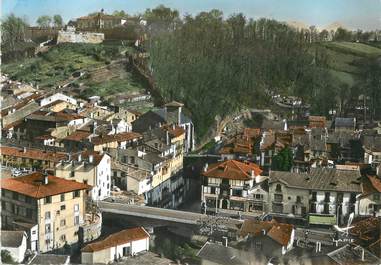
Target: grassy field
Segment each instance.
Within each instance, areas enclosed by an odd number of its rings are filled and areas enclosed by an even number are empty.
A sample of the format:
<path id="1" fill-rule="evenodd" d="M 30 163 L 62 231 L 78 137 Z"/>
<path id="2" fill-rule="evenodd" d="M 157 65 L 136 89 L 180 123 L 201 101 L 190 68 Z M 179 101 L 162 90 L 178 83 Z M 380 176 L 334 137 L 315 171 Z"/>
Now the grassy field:
<path id="1" fill-rule="evenodd" d="M 344 42 L 332 42 L 327 44 L 328 47 L 338 48 L 338 49 L 348 53 L 350 53 L 361 56 L 380 56 L 381 54 L 381 49 L 378 48 L 367 44 L 362 43 Z"/>
<path id="2" fill-rule="evenodd" d="M 340 42 L 328 42 L 319 44 L 319 48 L 324 50 L 327 55 L 327 66 L 335 79 L 338 85 L 342 84 L 346 84 L 351 87 L 360 81 L 359 76 L 361 72 L 358 62 L 371 58 L 381 56 L 381 49 L 375 46 L 362 43 Z"/>

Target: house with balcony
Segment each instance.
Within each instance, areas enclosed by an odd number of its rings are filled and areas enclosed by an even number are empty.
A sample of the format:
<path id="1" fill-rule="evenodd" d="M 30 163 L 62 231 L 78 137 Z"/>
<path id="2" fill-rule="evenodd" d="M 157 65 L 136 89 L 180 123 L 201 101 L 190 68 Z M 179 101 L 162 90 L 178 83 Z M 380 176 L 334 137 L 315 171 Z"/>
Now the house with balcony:
<path id="1" fill-rule="evenodd" d="M 292 172 L 270 171 L 269 182 L 269 203 L 271 206 L 270 212 L 276 215 L 282 216 L 291 215 L 308 219 L 311 224 L 330 224 L 343 223 L 350 213 L 358 214 L 358 206 L 357 197 L 361 192 L 361 175 L 359 169 L 315 168 L 311 168 L 309 172 L 300 173 Z"/>
<path id="2" fill-rule="evenodd" d="M 359 215 L 366 216 L 370 216 L 381 217 L 381 178 L 377 176 L 368 176 L 362 179 L 362 194 L 358 197 L 359 203 Z"/>
<path id="3" fill-rule="evenodd" d="M 116 186 L 125 191 L 132 191 L 138 195 L 146 194 L 151 188 L 152 179 L 151 175 L 151 171 L 144 169 L 139 169 L 139 168 L 129 164 L 123 163 L 119 161 L 112 161 L 112 180 L 113 186 Z"/>
<path id="4" fill-rule="evenodd" d="M 110 196 L 111 190 L 111 157 L 106 153 L 102 153 L 86 151 L 74 155 L 70 155 L 65 159 L 61 160 L 55 167 L 55 175 L 58 177 L 79 182 L 90 185 L 93 187 L 89 195 L 92 200 L 102 200 Z"/>
<path id="5" fill-rule="evenodd" d="M 59 163 L 63 159 L 67 156 L 64 152 L 56 152 L 52 151 L 26 147 L 20 148 L 12 146 L 1 146 L 0 149 L 2 164 L 7 167 L 8 166 L 21 167 L 30 168 L 34 168 L 48 170 L 54 170 L 55 165 Z"/>
<path id="6" fill-rule="evenodd" d="M 90 138 L 89 140 L 93 147 L 94 151 L 101 151 L 105 150 L 109 148 L 116 148 L 125 149 L 130 146 L 137 145 L 138 141 L 142 139 L 142 135 L 138 133 L 132 132 L 125 132 L 121 133 L 117 133 L 109 135 L 104 135 L 102 134 L 98 136 Z"/>
<path id="7" fill-rule="evenodd" d="M 179 102 L 173 101 L 166 104 L 161 108 L 154 111 L 149 111 L 141 115 L 139 118 L 132 122 L 132 127 L 134 131 L 142 133 L 164 126 L 170 126 L 181 127 L 185 132 L 183 143 L 184 147 L 183 148 L 184 152 L 189 152 L 193 150 L 195 145 L 195 136 L 194 125 L 192 121 L 189 117 L 185 112 L 184 108 L 184 104 Z"/>
<path id="8" fill-rule="evenodd" d="M 164 126 L 147 131 L 143 135 L 143 142 L 138 146 L 125 149 L 118 148 L 116 149 L 110 149 L 110 154 L 115 158 L 116 162 L 113 167 L 113 181 L 121 189 L 133 190 L 139 194 L 143 194 L 145 198 L 145 202 L 150 205 L 166 208 L 175 208 L 182 203 L 187 191 L 189 187 L 189 183 L 182 174 L 184 149 L 185 132 L 180 126 Z"/>
<path id="9" fill-rule="evenodd" d="M 38 172 L 24 176 L 1 180 L 2 193 L 1 200 L 2 205 L 1 218 L 2 229 L 19 229 L 21 224 L 30 224 L 30 228 L 38 228 L 32 231 L 32 237 L 28 239 L 32 251 L 42 252 L 46 252 L 61 248 L 65 245 L 74 245 L 78 243 L 80 226 L 84 223 L 85 215 L 85 205 L 86 191 L 92 187 L 75 181 L 67 180 L 43 173 Z M 17 222 L 18 227 L 14 227 Z"/>
<path id="10" fill-rule="evenodd" d="M 264 183 L 266 181 L 266 177 L 261 176 L 262 171 L 257 164 L 249 162 L 242 162 L 234 160 L 227 160 L 209 166 L 207 165 L 204 172 L 201 174 L 203 179 L 201 193 L 202 208 L 207 212 L 226 212 L 237 213 L 237 211 L 242 211 L 246 212 L 253 211 L 259 206 L 262 211 L 266 208 L 267 193 Z"/>

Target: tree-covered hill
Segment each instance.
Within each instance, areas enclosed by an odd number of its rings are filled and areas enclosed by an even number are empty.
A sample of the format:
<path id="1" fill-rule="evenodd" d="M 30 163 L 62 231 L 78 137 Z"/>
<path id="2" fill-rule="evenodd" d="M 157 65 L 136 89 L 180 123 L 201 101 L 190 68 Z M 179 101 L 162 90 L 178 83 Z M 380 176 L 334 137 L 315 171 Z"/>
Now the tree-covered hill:
<path id="1" fill-rule="evenodd" d="M 237 14 L 225 19 L 220 11 L 214 10 L 208 12 L 202 12 L 196 16 L 187 16 L 181 20 L 173 20 L 173 24 L 168 22 L 166 26 L 168 30 L 161 34 L 153 36 L 147 47 L 150 52 L 152 73 L 163 97 L 167 100 L 178 100 L 184 102 L 191 111 L 198 130 L 199 135 L 203 136 L 214 121 L 217 114 L 222 117 L 243 108 L 260 106 L 269 102 L 265 91 L 301 97 L 304 102 L 311 104 L 311 114 L 328 115 L 330 109 L 337 109 L 344 114 L 356 97 L 363 93 L 376 98 L 371 106 L 377 106 L 381 99 L 379 77 L 374 78 L 380 67 L 373 61 L 380 55 L 381 49 L 366 44 L 349 42 L 324 42 L 317 40 L 313 42 L 309 32 L 295 30 L 280 22 L 266 19 L 254 20 L 245 18 L 242 14 Z M 375 118 L 380 115 L 380 109 L 376 107 L 372 109 Z"/>

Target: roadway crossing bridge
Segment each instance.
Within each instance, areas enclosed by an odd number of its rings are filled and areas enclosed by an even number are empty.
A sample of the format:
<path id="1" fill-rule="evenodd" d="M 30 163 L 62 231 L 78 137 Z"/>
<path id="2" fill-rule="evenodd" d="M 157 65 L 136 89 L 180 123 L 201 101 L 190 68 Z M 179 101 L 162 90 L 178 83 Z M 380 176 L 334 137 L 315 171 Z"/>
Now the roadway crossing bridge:
<path id="1" fill-rule="evenodd" d="M 240 220 L 226 217 L 224 218 L 197 213 L 176 210 L 143 206 L 122 203 L 102 201 L 98 201 L 98 206 L 102 212 L 145 218 L 153 219 L 172 222 L 193 225 L 197 225 L 203 222 L 209 221 L 218 220 L 219 224 L 227 227 L 228 228 L 237 229 L 237 225 L 242 224 L 243 220 Z"/>
<path id="2" fill-rule="evenodd" d="M 100 201 L 97 203 L 100 210 L 105 213 L 116 214 L 134 217 L 151 219 L 188 225 L 199 225 L 205 222 L 217 224 L 225 229 L 232 231 L 237 231 L 240 224 L 244 222 L 242 220 L 226 217 L 208 215 L 184 211 L 160 208 L 130 204 L 118 202 Z M 333 231 L 329 230 L 319 230 L 296 227 L 295 239 L 299 242 L 307 240 L 305 231 L 308 231 L 308 242 L 313 243 L 320 242 L 327 245 L 333 245 Z"/>

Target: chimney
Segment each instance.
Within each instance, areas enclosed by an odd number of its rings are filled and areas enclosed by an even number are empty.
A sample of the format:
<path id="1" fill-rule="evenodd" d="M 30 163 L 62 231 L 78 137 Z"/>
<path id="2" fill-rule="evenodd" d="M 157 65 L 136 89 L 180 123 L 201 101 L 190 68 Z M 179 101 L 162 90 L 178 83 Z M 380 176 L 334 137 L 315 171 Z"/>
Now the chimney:
<path id="1" fill-rule="evenodd" d="M 361 259 L 363 261 L 365 261 L 365 252 L 364 248 L 362 248 L 362 252 Z"/>
<path id="2" fill-rule="evenodd" d="M 26 153 L 26 147 L 23 147 L 23 153 Z"/>
<path id="3" fill-rule="evenodd" d="M 251 170 L 251 178 L 255 178 L 255 174 L 254 170 Z"/>
<path id="4" fill-rule="evenodd" d="M 71 153 L 69 153 L 68 156 L 68 160 L 70 163 L 71 159 Z"/>
<path id="5" fill-rule="evenodd" d="M 94 158 L 93 155 L 89 155 L 89 163 L 93 163 L 94 162 Z"/>
<path id="6" fill-rule="evenodd" d="M 205 173 L 208 169 L 208 163 L 206 163 L 204 167 L 204 171 Z"/>
<path id="7" fill-rule="evenodd" d="M 266 230 L 264 229 L 262 229 L 262 235 L 266 235 Z"/>
<path id="8" fill-rule="evenodd" d="M 46 171 L 44 171 L 43 174 L 43 184 L 46 185 L 48 184 L 48 175 Z"/>
<path id="9" fill-rule="evenodd" d="M 181 123 L 181 117 L 182 107 L 179 107 L 178 110 L 178 125 L 182 124 Z"/>
<path id="10" fill-rule="evenodd" d="M 95 134 L 96 126 L 97 128 L 97 122 L 95 121 L 94 120 L 93 125 L 92 130 L 93 128 L 92 133 Z"/>
<path id="11" fill-rule="evenodd" d="M 78 162 L 81 162 L 82 160 L 82 154 L 79 154 L 78 157 Z"/>
<path id="12" fill-rule="evenodd" d="M 169 133 L 170 132 L 166 131 L 166 144 L 169 145 L 170 145 L 170 142 Z"/>

